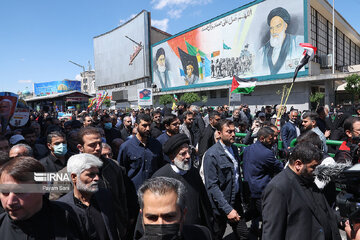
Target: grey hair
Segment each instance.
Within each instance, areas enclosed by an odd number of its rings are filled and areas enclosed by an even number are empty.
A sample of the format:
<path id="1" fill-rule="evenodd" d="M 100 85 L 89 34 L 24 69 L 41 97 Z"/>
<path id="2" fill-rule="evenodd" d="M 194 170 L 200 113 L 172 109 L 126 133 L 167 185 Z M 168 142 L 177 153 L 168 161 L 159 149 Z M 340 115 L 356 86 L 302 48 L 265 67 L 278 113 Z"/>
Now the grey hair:
<path id="1" fill-rule="evenodd" d="M 200 109 L 199 106 L 195 105 L 191 105 L 190 107 L 191 111 L 196 112 L 196 113 L 199 112 Z"/>
<path id="2" fill-rule="evenodd" d="M 185 193 L 186 193 L 186 189 L 183 183 L 178 180 L 173 178 L 163 177 L 156 177 L 147 180 L 142 184 L 138 190 L 138 198 L 140 207 L 142 210 L 144 206 L 143 197 L 144 193 L 148 190 L 154 194 L 162 196 L 169 192 L 174 191 L 177 195 L 177 204 L 180 208 L 182 213 L 186 206 Z"/>
<path id="3" fill-rule="evenodd" d="M 111 150 L 112 152 L 112 149 L 110 145 L 106 143 L 102 143 L 102 148 L 106 148 Z"/>
<path id="4" fill-rule="evenodd" d="M 85 153 L 80 153 L 82 154 L 77 154 L 72 156 L 68 159 L 67 166 L 67 172 L 72 173 L 70 174 L 75 174 L 78 176 L 83 172 L 88 169 L 92 167 L 96 167 L 100 168 L 103 164 L 101 160 L 97 157 L 91 154 Z"/>
<path id="5" fill-rule="evenodd" d="M 19 148 L 17 149 L 24 148 L 25 150 L 26 151 L 21 154 L 17 155 L 17 157 L 24 156 L 34 157 L 33 156 L 33 152 L 32 148 L 28 145 L 26 144 L 21 143 L 14 145 L 10 150 L 10 151 Z"/>
<path id="6" fill-rule="evenodd" d="M 131 121 L 131 117 L 130 116 L 126 116 L 122 119 L 125 121 L 127 120 L 125 119 L 130 119 Z"/>

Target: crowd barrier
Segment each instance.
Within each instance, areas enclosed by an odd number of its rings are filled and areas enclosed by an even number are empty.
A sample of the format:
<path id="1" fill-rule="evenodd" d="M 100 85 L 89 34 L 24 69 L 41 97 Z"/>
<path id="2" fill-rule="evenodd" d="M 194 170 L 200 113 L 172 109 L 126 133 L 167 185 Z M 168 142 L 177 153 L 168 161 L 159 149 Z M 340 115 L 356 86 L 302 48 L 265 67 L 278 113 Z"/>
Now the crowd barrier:
<path id="1" fill-rule="evenodd" d="M 339 146 L 344 142 L 342 141 L 330 140 L 326 140 L 326 144 L 329 146 Z M 246 135 L 246 133 L 235 133 L 236 138 L 237 137 L 244 138 Z M 296 138 L 292 140 L 290 144 L 290 147 L 294 147 L 296 144 L 297 140 Z M 283 147 L 282 141 L 279 140 L 278 143 L 278 148 L 280 151 Z M 247 147 L 248 145 L 236 143 L 234 145 L 238 147 Z M 336 156 L 332 153 L 327 153 L 332 157 Z"/>

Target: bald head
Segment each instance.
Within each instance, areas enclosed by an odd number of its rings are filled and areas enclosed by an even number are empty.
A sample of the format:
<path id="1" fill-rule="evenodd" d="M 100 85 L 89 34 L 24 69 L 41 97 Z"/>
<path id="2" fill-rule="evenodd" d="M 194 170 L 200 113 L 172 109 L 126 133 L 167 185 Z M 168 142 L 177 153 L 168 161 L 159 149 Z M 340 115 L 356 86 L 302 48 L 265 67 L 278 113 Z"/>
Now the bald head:
<path id="1" fill-rule="evenodd" d="M 124 116 L 123 123 L 126 128 L 129 128 L 132 124 L 132 122 L 130 116 L 126 116 L 125 118 Z"/>
<path id="2" fill-rule="evenodd" d="M 9 156 L 11 158 L 13 158 L 22 156 L 26 156 L 33 157 L 33 151 L 31 147 L 29 145 L 25 144 L 18 144 L 14 146 L 10 149 Z"/>

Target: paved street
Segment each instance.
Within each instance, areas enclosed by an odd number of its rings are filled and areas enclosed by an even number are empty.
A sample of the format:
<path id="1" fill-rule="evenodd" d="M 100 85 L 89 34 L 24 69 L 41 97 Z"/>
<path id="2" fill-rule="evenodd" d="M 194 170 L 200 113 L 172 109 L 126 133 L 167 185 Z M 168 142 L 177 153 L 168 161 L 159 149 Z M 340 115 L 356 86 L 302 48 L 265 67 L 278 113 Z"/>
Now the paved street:
<path id="1" fill-rule="evenodd" d="M 227 228 L 225 232 L 223 240 L 233 240 L 237 239 L 235 238 L 231 227 L 228 223 Z M 342 240 L 347 240 L 346 235 L 346 233 L 344 231 L 340 230 L 340 235 L 341 233 Z M 256 238 L 254 236 L 250 235 L 250 240 L 256 240 Z M 250 222 L 247 223 L 248 227 L 250 227 Z"/>

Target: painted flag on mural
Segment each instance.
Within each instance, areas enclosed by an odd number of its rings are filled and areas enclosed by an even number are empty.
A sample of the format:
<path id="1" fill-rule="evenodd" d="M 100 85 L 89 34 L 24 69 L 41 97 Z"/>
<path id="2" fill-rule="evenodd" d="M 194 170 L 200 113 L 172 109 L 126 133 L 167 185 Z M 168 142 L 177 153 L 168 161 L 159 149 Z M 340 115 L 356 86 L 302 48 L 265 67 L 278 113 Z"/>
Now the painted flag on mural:
<path id="1" fill-rule="evenodd" d="M 194 69 L 193 72 L 194 75 L 199 77 L 199 74 L 198 61 L 196 56 L 191 56 L 193 55 L 188 54 L 179 48 L 178 48 L 180 59 L 182 63 L 184 73 L 186 73 L 186 68 L 188 65 L 192 65 Z"/>
<path id="2" fill-rule="evenodd" d="M 199 78 L 202 79 L 205 77 L 211 76 L 211 62 L 207 57 L 205 53 L 198 48 L 185 41 L 186 46 L 187 48 L 188 54 L 192 55 L 197 57 L 199 72 Z"/>
<path id="3" fill-rule="evenodd" d="M 223 49 L 225 50 L 229 50 L 232 49 L 223 42 Z"/>
<path id="4" fill-rule="evenodd" d="M 256 78 L 246 79 L 240 78 L 235 75 L 233 77 L 231 89 L 231 93 L 237 93 L 248 94 L 254 91 L 254 89 L 256 85 L 257 80 Z"/>
<path id="5" fill-rule="evenodd" d="M 215 51 L 211 53 L 211 58 L 212 58 L 216 57 L 220 55 L 220 51 Z"/>
<path id="6" fill-rule="evenodd" d="M 179 67 L 180 75 L 180 76 L 185 77 L 186 76 L 184 70 L 180 68 Z"/>

